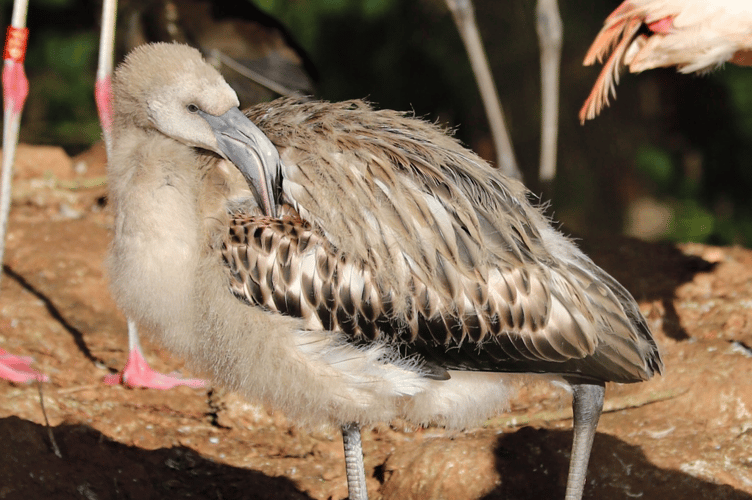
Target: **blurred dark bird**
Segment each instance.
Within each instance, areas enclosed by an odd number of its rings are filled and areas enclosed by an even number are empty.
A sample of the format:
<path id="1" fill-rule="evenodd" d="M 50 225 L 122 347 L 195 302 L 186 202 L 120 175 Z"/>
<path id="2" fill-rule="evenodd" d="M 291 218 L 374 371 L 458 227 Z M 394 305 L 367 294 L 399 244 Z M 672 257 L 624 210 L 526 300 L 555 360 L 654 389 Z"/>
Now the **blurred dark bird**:
<path id="1" fill-rule="evenodd" d="M 752 3 L 747 0 L 626 0 L 608 17 L 585 57 L 584 64 L 591 65 L 610 54 L 591 92 L 580 111 L 579 116 L 581 122 L 595 118 L 609 103 L 609 96 L 615 97 L 615 87 L 624 66 L 634 73 L 660 67 L 676 66 L 681 73 L 707 72 L 728 62 L 747 66 L 752 65 Z"/>
<path id="2" fill-rule="evenodd" d="M 113 152 L 108 168 L 110 194 L 115 212 L 115 232 L 109 262 L 114 297 L 130 319 L 150 328 L 168 348 L 213 374 L 215 380 L 253 400 L 269 403 L 303 425 L 335 424 L 342 427 L 351 500 L 367 498 L 359 426 L 401 418 L 419 425 L 434 422 L 461 429 L 504 410 L 514 380 L 527 380 L 520 373 L 568 383 L 573 392 L 574 437 L 566 499 L 581 499 L 589 456 L 603 402 L 605 381 L 640 382 L 664 368 L 655 342 L 632 296 L 561 234 L 528 201 L 528 191 L 518 181 L 505 177 L 435 125 L 389 110 L 375 111 L 362 101 L 330 103 L 287 98 L 255 106 L 243 114 L 232 89 L 195 49 L 171 43 L 137 47 L 117 70 L 114 82 Z"/>
<path id="3" fill-rule="evenodd" d="M 151 42 L 180 42 L 198 48 L 209 62 L 217 68 L 236 91 L 243 106 L 249 106 L 281 95 L 312 94 L 315 87 L 312 76 L 316 74 L 313 65 L 302 50 L 279 22 L 247 1 L 171 0 L 127 0 L 120 3 L 118 30 L 119 45 L 125 54 L 140 44 Z"/>

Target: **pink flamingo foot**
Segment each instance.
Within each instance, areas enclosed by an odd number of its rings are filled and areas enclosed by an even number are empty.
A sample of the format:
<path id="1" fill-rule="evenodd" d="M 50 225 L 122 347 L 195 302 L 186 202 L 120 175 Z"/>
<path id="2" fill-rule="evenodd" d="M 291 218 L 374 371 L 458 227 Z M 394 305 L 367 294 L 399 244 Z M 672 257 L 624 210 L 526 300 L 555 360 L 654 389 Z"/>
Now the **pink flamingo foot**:
<path id="1" fill-rule="evenodd" d="M 162 390 L 167 390 L 177 386 L 187 386 L 193 388 L 202 388 L 208 385 L 207 381 L 200 379 L 186 379 L 175 376 L 162 374 L 155 371 L 150 367 L 138 348 L 133 348 L 130 353 L 129 358 L 123 370 L 116 374 L 109 375 L 104 378 L 104 382 L 109 385 L 117 385 L 121 384 L 134 388 L 146 388 Z"/>
<path id="2" fill-rule="evenodd" d="M 31 368 L 30 365 L 33 361 L 32 357 L 24 356 L 17 356 L 9 354 L 6 350 L 0 349 L 0 378 L 8 380 L 17 383 L 23 383 L 36 380 L 44 382 L 49 381 L 49 377 Z"/>

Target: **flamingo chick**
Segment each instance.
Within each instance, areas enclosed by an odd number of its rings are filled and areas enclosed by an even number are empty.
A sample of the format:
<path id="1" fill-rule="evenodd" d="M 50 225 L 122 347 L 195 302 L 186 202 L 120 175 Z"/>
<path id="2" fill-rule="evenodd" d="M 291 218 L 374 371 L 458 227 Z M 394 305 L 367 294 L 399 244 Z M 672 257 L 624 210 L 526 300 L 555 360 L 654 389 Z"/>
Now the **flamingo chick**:
<path id="1" fill-rule="evenodd" d="M 752 3 L 746 0 L 626 0 L 608 17 L 585 57 L 584 64 L 591 65 L 610 54 L 591 92 L 580 111 L 579 116 L 581 122 L 595 118 L 609 103 L 609 95 L 615 97 L 615 89 L 622 67 L 629 67 L 630 72 L 636 73 L 659 67 L 676 66 L 681 73 L 704 72 L 714 69 L 726 62 L 747 66 L 752 65 Z M 649 34 L 640 33 L 643 24 L 649 30 Z"/>
<path id="2" fill-rule="evenodd" d="M 663 370 L 656 343 L 630 294 L 552 227 L 542 213 L 528 202 L 528 191 L 516 180 L 506 178 L 435 125 L 392 111 L 375 111 L 362 101 L 331 103 L 284 98 L 241 113 L 234 91 L 195 49 L 175 44 L 155 44 L 136 48 L 114 74 L 113 154 L 108 171 L 116 230 L 109 260 L 113 294 L 127 315 L 157 334 L 166 346 L 211 373 L 217 382 L 279 409 L 302 425 L 334 424 L 343 427 L 350 499 L 367 498 L 358 427 L 401 418 L 419 425 L 434 422 L 459 429 L 481 421 L 506 408 L 511 373 L 528 373 L 568 382 L 573 388 L 574 441 L 566 499 L 581 499 L 591 446 L 601 409 L 605 381 L 640 382 Z"/>

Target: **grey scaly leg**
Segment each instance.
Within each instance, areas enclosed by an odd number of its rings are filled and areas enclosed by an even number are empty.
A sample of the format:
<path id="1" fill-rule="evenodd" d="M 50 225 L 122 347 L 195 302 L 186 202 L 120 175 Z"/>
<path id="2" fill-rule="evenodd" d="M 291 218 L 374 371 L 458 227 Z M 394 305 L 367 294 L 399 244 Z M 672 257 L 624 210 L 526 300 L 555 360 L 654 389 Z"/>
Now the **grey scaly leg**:
<path id="1" fill-rule="evenodd" d="M 368 500 L 368 495 L 366 486 L 362 447 L 360 428 L 357 423 L 351 423 L 342 426 L 342 431 L 344 447 L 348 488 L 349 500 Z"/>
<path id="2" fill-rule="evenodd" d="M 589 459 L 598 422 L 602 411 L 605 391 L 604 385 L 600 384 L 573 383 L 573 411 L 574 415 L 573 434 L 573 441 L 565 500 L 581 500 L 584 487 Z"/>

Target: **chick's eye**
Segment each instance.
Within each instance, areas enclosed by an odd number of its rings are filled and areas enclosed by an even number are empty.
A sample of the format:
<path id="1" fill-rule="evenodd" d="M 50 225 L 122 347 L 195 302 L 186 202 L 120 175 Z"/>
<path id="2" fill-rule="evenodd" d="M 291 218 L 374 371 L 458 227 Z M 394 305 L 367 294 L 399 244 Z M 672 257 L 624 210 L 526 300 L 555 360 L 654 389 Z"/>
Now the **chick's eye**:
<path id="1" fill-rule="evenodd" d="M 187 110 L 191 113 L 196 113 L 199 111 L 199 107 L 196 105 L 192 103 L 187 105 Z"/>

